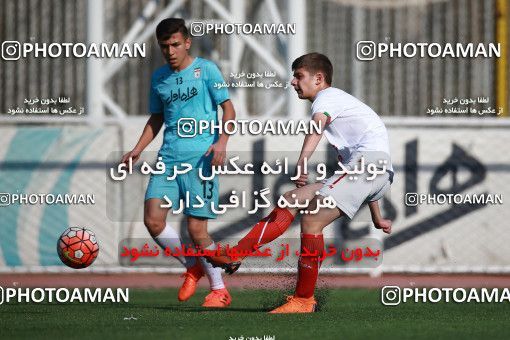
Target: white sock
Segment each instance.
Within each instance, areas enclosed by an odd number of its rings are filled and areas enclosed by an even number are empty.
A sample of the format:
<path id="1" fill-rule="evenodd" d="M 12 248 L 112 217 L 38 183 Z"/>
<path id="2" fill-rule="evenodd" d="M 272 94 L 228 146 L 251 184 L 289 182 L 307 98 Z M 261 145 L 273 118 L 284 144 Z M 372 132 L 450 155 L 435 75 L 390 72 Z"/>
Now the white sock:
<path id="1" fill-rule="evenodd" d="M 225 286 L 222 277 L 222 269 L 218 267 L 216 268 L 211 265 L 203 256 L 199 258 L 203 269 L 209 280 L 211 290 L 223 289 Z M 217 248 L 214 242 L 204 249 L 213 250 Z"/>
<path id="2" fill-rule="evenodd" d="M 177 247 L 181 247 L 182 243 L 179 236 L 175 230 L 167 222 L 166 225 L 162 232 L 157 236 L 153 238 L 155 241 L 163 250 L 168 247 L 173 251 Z M 196 260 L 195 257 L 190 257 L 178 256 L 180 257 L 175 257 L 178 261 L 182 263 L 186 268 L 190 268 L 196 264 Z"/>

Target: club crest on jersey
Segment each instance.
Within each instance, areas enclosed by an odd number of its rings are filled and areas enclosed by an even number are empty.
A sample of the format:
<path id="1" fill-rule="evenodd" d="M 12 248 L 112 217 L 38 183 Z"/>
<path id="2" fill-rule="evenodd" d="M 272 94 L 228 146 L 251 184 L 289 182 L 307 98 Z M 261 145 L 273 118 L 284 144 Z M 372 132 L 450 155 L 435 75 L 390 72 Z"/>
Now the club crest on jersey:
<path id="1" fill-rule="evenodd" d="M 195 68 L 194 71 L 194 77 L 196 78 L 200 78 L 201 74 L 201 68 Z"/>

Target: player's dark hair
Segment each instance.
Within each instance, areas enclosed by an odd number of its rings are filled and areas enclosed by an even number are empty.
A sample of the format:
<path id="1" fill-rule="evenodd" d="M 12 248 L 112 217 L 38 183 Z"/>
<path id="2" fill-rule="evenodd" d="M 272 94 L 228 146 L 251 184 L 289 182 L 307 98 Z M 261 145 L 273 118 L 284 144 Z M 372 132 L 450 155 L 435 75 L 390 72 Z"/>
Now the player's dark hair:
<path id="1" fill-rule="evenodd" d="M 185 39 L 189 37 L 188 30 L 183 19 L 179 18 L 168 18 L 163 20 L 157 25 L 156 30 L 156 36 L 158 40 L 166 40 L 170 38 L 173 33 L 181 32 Z"/>
<path id="2" fill-rule="evenodd" d="M 307 54 L 303 55 L 294 60 L 292 64 L 292 69 L 293 71 L 299 68 L 303 68 L 309 72 L 314 75 L 320 72 L 324 74 L 325 82 L 330 86 L 332 82 L 333 70 L 332 64 L 327 56 L 319 53 L 314 52 Z"/>

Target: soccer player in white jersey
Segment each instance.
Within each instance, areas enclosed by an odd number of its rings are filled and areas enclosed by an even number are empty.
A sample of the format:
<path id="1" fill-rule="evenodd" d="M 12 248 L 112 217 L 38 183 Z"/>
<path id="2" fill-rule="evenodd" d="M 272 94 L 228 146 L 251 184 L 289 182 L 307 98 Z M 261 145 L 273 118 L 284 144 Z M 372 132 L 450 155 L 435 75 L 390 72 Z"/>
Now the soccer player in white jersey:
<path id="1" fill-rule="evenodd" d="M 327 196 L 333 197 L 337 208 L 329 209 L 322 208 L 315 214 L 304 214 L 301 220 L 301 251 L 305 248 L 312 253 L 317 252 L 318 256 L 299 257 L 297 286 L 294 296 L 289 297 L 288 302 L 270 313 L 306 313 L 315 311 L 314 291 L 320 265 L 319 259 L 324 251 L 323 229 L 337 218 L 344 216 L 352 218 L 365 202 L 369 205 L 375 227 L 387 233 L 391 232 L 391 221 L 382 218 L 377 201 L 382 198 L 389 188 L 393 179 L 393 170 L 390 157 L 387 131 L 381 119 L 372 109 L 354 97 L 339 89 L 331 86 L 333 70 L 332 65 L 327 57 L 318 53 L 310 53 L 297 58 L 292 65 L 294 76 L 291 83 L 300 98 L 312 101 L 311 114 L 313 120 L 325 128 L 319 133 L 313 133 L 306 135 L 297 164 L 302 170 L 305 159 L 310 159 L 323 135 L 338 152 L 338 158 L 347 169 L 353 169 L 362 159 L 384 171 L 372 180 L 366 180 L 371 175 L 365 172 L 356 179 L 349 179 L 346 174 L 334 175 L 323 182 L 308 184 L 308 175 L 302 174 L 295 182 L 297 188 L 284 194 L 289 202 L 309 200 L 308 212 L 316 210 L 317 204 Z M 268 243 L 284 233 L 298 213 L 298 209 L 282 208 L 276 207 L 270 214 L 255 225 L 246 236 L 241 239 L 234 249 L 240 252 L 253 250 L 255 246 Z M 208 258 L 210 262 L 225 269 L 232 274 L 239 267 L 240 263 L 232 260 L 228 255 L 222 255 Z"/>

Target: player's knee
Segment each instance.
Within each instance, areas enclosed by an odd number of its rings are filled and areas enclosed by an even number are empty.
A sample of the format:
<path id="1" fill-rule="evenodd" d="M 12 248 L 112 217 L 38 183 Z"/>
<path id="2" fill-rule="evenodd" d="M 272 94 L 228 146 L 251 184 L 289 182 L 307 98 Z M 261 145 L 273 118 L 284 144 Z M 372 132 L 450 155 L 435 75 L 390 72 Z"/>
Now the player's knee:
<path id="1" fill-rule="evenodd" d="M 165 221 L 155 218 L 154 218 L 149 215 L 144 217 L 144 223 L 149 232 L 152 237 L 158 236 L 163 230 L 165 226 Z"/>
<path id="2" fill-rule="evenodd" d="M 301 232 L 307 234 L 317 234 L 322 233 L 323 226 L 322 225 L 313 215 L 304 215 L 301 219 Z"/>
<path id="3" fill-rule="evenodd" d="M 207 236 L 207 229 L 202 225 L 201 224 L 189 223 L 188 226 L 188 231 L 190 235 L 193 239 L 203 238 L 203 237 Z"/>
<path id="4" fill-rule="evenodd" d="M 295 193 L 295 190 L 290 190 L 283 194 L 283 198 L 284 197 L 286 201 L 290 202 L 294 202 L 295 201 L 297 197 Z"/>

